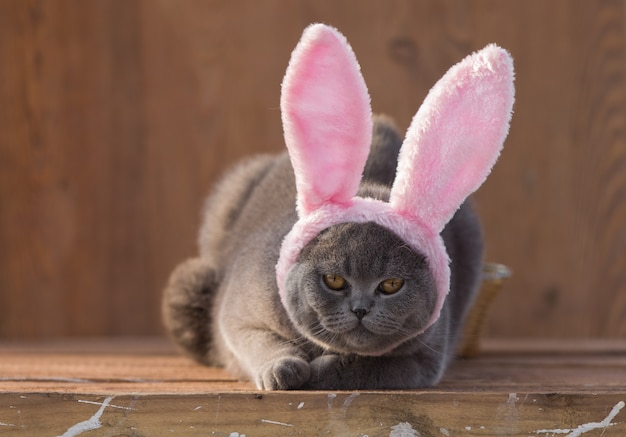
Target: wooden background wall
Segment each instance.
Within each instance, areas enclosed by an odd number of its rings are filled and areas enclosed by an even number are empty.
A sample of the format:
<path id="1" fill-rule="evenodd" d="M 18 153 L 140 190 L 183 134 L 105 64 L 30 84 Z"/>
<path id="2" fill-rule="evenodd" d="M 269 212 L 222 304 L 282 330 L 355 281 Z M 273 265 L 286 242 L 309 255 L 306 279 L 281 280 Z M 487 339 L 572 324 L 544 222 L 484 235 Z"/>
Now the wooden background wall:
<path id="1" fill-rule="evenodd" d="M 391 114 L 404 130 L 431 85 L 458 59 L 492 41 L 513 53 L 517 70 L 517 101 L 511 130 L 503 156 L 477 198 L 487 235 L 489 259 L 507 263 L 515 272 L 489 319 L 488 333 L 492 336 L 567 337 L 623 337 L 626 333 L 626 84 L 625 1 L 545 0 L 508 1 L 314 0 L 221 0 L 0 0 L 0 338 L 22 338 L 79 335 L 160 334 L 159 293 L 171 269 L 181 260 L 196 253 L 195 239 L 202 200 L 215 178 L 240 156 L 282 149 L 278 88 L 291 51 L 307 23 L 321 21 L 337 26 L 353 44 L 369 86 L 375 111 Z"/>

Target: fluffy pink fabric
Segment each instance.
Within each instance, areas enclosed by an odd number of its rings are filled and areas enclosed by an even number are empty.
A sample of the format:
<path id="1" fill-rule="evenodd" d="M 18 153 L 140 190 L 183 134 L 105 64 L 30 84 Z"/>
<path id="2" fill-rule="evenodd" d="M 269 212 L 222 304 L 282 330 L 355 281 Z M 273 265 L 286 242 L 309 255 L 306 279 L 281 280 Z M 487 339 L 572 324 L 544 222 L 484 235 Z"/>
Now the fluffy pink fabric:
<path id="1" fill-rule="evenodd" d="M 449 259 L 441 236 L 433 232 L 414 216 L 398 214 L 389 203 L 367 198 L 353 197 L 349 203 L 341 205 L 329 203 L 321 207 L 298 221 L 284 240 L 281 249 L 280 258 L 276 268 L 281 300 L 284 306 L 286 297 L 284 287 L 289 270 L 296 261 L 302 249 L 322 231 L 333 225 L 350 222 L 362 223 L 369 222 L 374 222 L 394 232 L 413 249 L 426 256 L 434 276 L 438 292 L 437 300 L 434 312 L 422 331 L 428 328 L 438 319 L 450 286 L 450 276 Z"/>
<path id="2" fill-rule="evenodd" d="M 450 286 L 449 260 L 440 232 L 467 196 L 482 184 L 498 156 L 508 131 L 514 97 L 512 60 L 506 51 L 492 44 L 468 57 L 450 69 L 432 89 L 412 121 L 401 149 L 397 173 L 389 203 L 355 197 L 371 143 L 371 112 L 367 90 L 354 54 L 342 34 L 330 27 L 317 23 L 307 28 L 293 54 L 283 82 L 281 106 L 286 142 L 296 176 L 298 221 L 284 239 L 276 269 L 280 300 L 286 305 L 285 282 L 290 268 L 296 263 L 301 250 L 324 229 L 339 223 L 372 221 L 394 232 L 416 251 L 426 255 L 436 282 L 438 295 L 436 307 L 429 321 L 417 335 L 427 329 L 438 319 Z"/>
<path id="3" fill-rule="evenodd" d="M 482 50 L 467 57 L 448 71 L 431 90 L 412 121 L 401 150 L 396 178 L 393 187 L 390 202 L 398 211 L 419 215 L 431 229 L 440 232 L 467 196 L 476 190 L 484 181 L 498 157 L 508 130 L 514 96 L 512 59 L 506 51 L 494 45 L 490 45 Z"/>
<path id="4" fill-rule="evenodd" d="M 356 58 L 344 36 L 334 29 L 320 24 L 314 24 L 305 29 L 302 38 L 294 50 L 282 84 L 281 110 L 285 140 L 295 172 L 298 194 L 298 211 L 301 216 L 328 202 L 341 204 L 349 201 L 357 191 L 370 146 L 372 133 L 372 118 L 369 95 Z"/>

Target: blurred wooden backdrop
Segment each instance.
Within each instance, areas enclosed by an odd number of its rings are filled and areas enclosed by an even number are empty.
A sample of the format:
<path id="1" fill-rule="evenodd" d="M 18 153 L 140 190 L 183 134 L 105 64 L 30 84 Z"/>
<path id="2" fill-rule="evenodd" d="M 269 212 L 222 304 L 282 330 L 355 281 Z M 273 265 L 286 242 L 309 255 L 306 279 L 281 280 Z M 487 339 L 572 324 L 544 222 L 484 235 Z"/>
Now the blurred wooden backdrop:
<path id="1" fill-rule="evenodd" d="M 0 0 L 0 338 L 22 338 L 79 335 L 136 335 L 161 333 L 159 306 L 161 288 L 174 264 L 196 253 L 195 240 L 203 198 L 213 182 L 234 160 L 251 153 L 283 150 L 278 102 L 279 85 L 291 51 L 307 23 L 321 21 L 337 26 L 352 42 L 370 90 L 375 111 L 391 114 L 404 130 L 431 85 L 457 60 L 492 41 L 510 50 L 517 64 L 517 101 L 510 135 L 499 163 L 477 197 L 488 241 L 488 258 L 508 264 L 515 272 L 489 318 L 489 336 L 570 337 L 623 337 L 626 333 L 626 86 L 625 1 L 554 0 L 550 1 L 273 0 Z"/>

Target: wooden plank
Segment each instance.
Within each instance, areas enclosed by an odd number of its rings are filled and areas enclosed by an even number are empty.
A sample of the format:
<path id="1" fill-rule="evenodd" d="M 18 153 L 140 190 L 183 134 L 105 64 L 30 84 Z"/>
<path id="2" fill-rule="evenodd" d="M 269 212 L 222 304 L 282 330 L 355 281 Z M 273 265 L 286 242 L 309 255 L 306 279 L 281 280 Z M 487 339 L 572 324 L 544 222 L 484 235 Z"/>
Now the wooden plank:
<path id="1" fill-rule="evenodd" d="M 166 340 L 153 338 L 145 340 L 105 340 L 54 342 L 47 346 L 43 343 L 0 343 L 0 392 L 19 390 L 20 383 L 32 390 L 44 392 L 63 390 L 67 392 L 103 393 L 122 393 L 126 390 L 150 393 L 169 392 L 179 383 L 177 392 L 184 391 L 181 387 L 188 387 L 193 393 L 210 391 L 213 383 L 234 391 L 251 390 L 252 384 L 239 382 L 223 370 L 199 365 L 177 353 Z M 498 391 L 505 393 L 524 389 L 539 392 L 626 392 L 626 342 L 622 340 L 602 341 L 597 345 L 591 342 L 561 341 L 558 348 L 554 341 L 513 341 L 485 341 L 481 353 L 474 358 L 455 361 L 437 388 L 438 391 Z M 107 390 L 98 385 L 105 383 Z"/>
<path id="2" fill-rule="evenodd" d="M 222 370 L 198 365 L 185 357 L 154 354 L 140 356 L 124 354 L 90 355 L 41 353 L 37 354 L 0 354 L 0 392 L 19 390 L 20 386 L 29 387 L 27 391 L 47 392 L 54 391 L 97 393 L 112 390 L 117 394 L 126 390 L 155 393 L 168 392 L 180 382 L 179 392 L 184 385 L 194 392 L 213 391 L 212 384 L 219 384 L 222 389 L 237 391 L 254 389 L 252 384 L 240 382 Z M 550 355 L 518 355 L 510 356 L 500 353 L 458 361 L 453 365 L 436 389 L 442 391 L 500 391 L 533 390 L 541 392 L 601 391 L 608 392 L 626 392 L 626 357 L 606 355 L 571 355 L 566 357 Z"/>
<path id="3" fill-rule="evenodd" d="M 392 436 L 457 436 L 470 435 L 551 436 L 568 434 L 577 429 L 596 430 L 589 435 L 622 436 L 626 431 L 626 424 L 622 410 L 624 395 L 551 395 L 528 393 L 465 393 L 443 394 L 424 392 L 400 393 L 371 393 L 367 392 L 339 393 L 293 392 L 289 393 L 210 393 L 186 396 L 170 395 L 120 395 L 102 396 L 86 395 L 0 394 L 0 426 L 2 435 L 60 436 L 72 429 L 77 436 L 79 430 L 97 429 L 97 435 L 161 435 L 274 436 L 279 435 Z"/>
<path id="4" fill-rule="evenodd" d="M 79 344 L 65 352 L 54 352 L 48 349 L 39 350 L 35 347 L 13 347 L 5 345 L 0 346 L 0 375 L 3 382 L 23 383 L 32 382 L 51 383 L 61 388 L 63 381 L 71 385 L 67 390 L 71 391 L 83 384 L 90 384 L 95 387 L 100 382 L 111 384 L 150 382 L 149 391 L 158 392 L 161 383 L 198 383 L 209 384 L 213 382 L 230 383 L 233 390 L 250 390 L 251 385 L 239 382 L 222 370 L 201 366 L 171 350 L 164 353 L 165 346 L 159 346 L 152 354 L 146 349 L 140 353 L 130 352 L 128 343 L 115 352 L 115 342 L 91 342 L 92 352 L 74 352 Z M 459 359 L 454 363 L 437 389 L 442 390 L 514 391 L 520 387 L 537 390 L 552 391 L 617 391 L 626 389 L 626 344 L 622 341 L 610 350 L 575 348 L 574 342 L 556 352 L 548 351 L 548 345 L 537 342 L 537 351 L 524 351 L 523 342 L 510 342 L 486 348 L 479 356 L 471 359 Z M 101 345 L 101 352 L 95 352 L 97 343 Z M 18 386 L 14 383 L 11 390 Z M 42 384 L 42 390 L 48 390 Z"/>
<path id="5" fill-rule="evenodd" d="M 309 392 L 259 392 L 249 383 L 239 382 L 222 370 L 198 365 L 179 355 L 163 339 L 102 340 L 56 342 L 54 347 L 37 342 L 17 344 L 9 342 L 0 343 L 0 435 L 59 436 L 91 431 L 95 435 L 202 435 L 243 436 L 310 435 L 426 436 L 499 435 L 553 437 L 557 435 L 580 436 L 584 430 L 588 435 L 619 436 L 626 434 L 626 341 L 593 343 L 562 342 L 558 352 L 552 352 L 554 341 L 537 342 L 521 341 L 492 341 L 483 343 L 483 352 L 476 357 L 455 362 L 441 383 L 435 388 L 405 391 Z"/>

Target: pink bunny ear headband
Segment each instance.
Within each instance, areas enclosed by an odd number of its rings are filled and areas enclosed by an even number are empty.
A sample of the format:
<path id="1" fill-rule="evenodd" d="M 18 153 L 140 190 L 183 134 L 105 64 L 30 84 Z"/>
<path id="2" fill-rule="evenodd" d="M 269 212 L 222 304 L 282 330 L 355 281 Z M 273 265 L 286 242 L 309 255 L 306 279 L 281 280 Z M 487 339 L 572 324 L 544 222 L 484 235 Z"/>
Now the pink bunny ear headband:
<path id="1" fill-rule="evenodd" d="M 492 44 L 467 57 L 448 71 L 430 91 L 411 123 L 401 148 L 396 176 L 388 202 L 356 196 L 371 144 L 372 118 L 369 95 L 356 58 L 344 36 L 335 29 L 322 24 L 314 24 L 307 27 L 293 53 L 282 84 L 281 107 L 284 135 L 295 175 L 297 191 L 297 211 L 299 219 L 283 241 L 276 269 L 281 303 L 286 304 L 285 281 L 290 268 L 296 263 L 301 250 L 321 232 L 334 225 L 347 222 L 374 222 L 394 232 L 414 250 L 425 255 L 435 279 L 438 296 L 435 309 L 423 332 L 437 320 L 450 287 L 449 259 L 440 233 L 464 200 L 484 182 L 499 154 L 508 131 L 514 97 L 512 58 L 506 51 Z"/>

